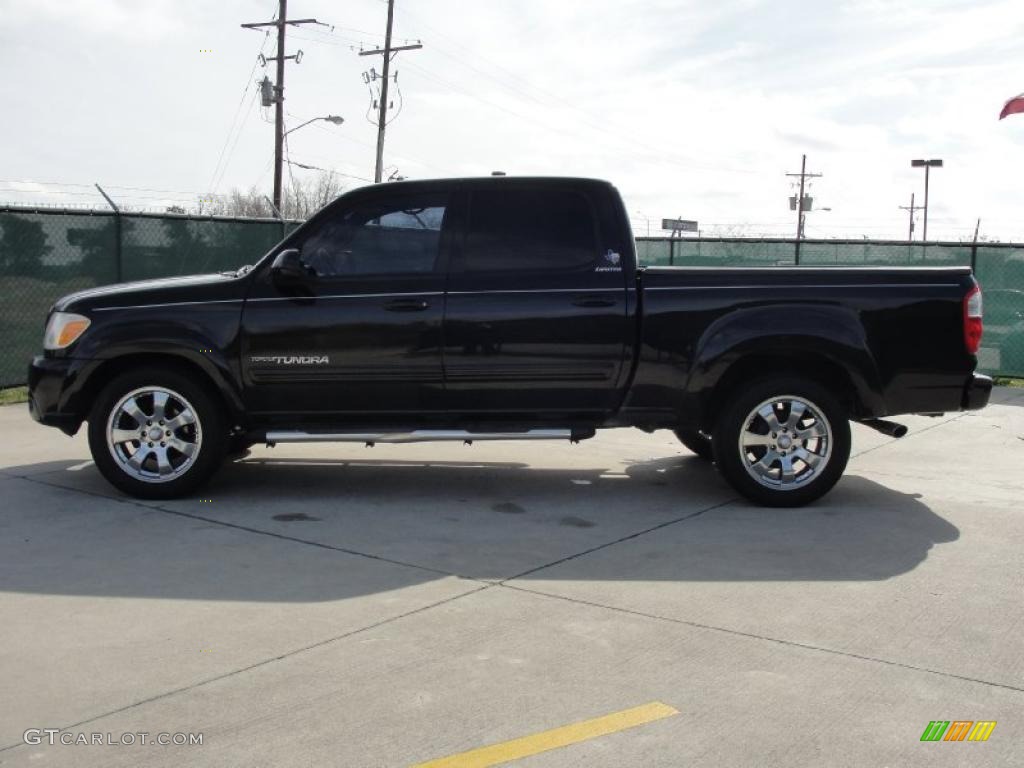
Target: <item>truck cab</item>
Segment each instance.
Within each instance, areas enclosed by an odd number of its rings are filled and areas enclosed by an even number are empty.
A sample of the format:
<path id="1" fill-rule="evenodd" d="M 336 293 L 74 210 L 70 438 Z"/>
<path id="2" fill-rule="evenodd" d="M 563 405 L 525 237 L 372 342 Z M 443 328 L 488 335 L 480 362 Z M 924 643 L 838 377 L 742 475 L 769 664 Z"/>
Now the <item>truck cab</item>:
<path id="1" fill-rule="evenodd" d="M 459 182 L 414 182 L 364 188 L 329 205 L 283 242 L 273 257 L 256 268 L 242 313 L 239 331 L 243 400 L 252 417 L 274 419 L 285 409 L 289 419 L 372 422 L 383 418 L 426 424 L 458 419 L 560 421 L 577 416 L 591 421 L 609 415 L 620 402 L 634 330 L 626 288 L 633 276 L 632 243 L 626 222 L 603 213 L 611 185 L 572 179 L 484 179 Z"/>

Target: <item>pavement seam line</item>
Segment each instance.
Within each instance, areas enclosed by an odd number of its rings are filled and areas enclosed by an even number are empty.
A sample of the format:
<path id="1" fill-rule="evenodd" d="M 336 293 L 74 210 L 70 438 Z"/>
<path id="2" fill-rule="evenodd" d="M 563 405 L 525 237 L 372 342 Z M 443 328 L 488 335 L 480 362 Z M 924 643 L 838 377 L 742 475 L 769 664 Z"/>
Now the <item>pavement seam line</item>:
<path id="1" fill-rule="evenodd" d="M 490 589 L 495 584 L 486 584 L 475 588 L 376 622 L 306 646 L 291 650 L 231 671 L 143 699 L 60 728 L 60 731 L 66 731 L 96 722 L 105 718 L 148 704 L 158 701 L 245 673 L 276 662 L 347 639 L 354 636 L 450 603 L 465 597 Z M 0 753 L 26 745 L 19 742 L 0 747 Z"/>
<path id="2" fill-rule="evenodd" d="M 609 610 L 652 620 L 666 622 L 698 629 L 722 633 L 753 640 L 762 641 L 825 654 L 845 657 L 978 684 L 1005 689 L 1019 693 L 1024 693 L 1023 687 L 971 677 L 847 651 L 838 650 L 787 639 L 779 638 L 682 619 L 675 618 L 612 605 L 605 604 L 504 583 L 496 584 L 508 589 L 595 608 Z"/>
<path id="3" fill-rule="evenodd" d="M 950 418 L 942 420 L 936 423 L 907 434 L 905 437 L 913 437 L 946 425 L 959 420 L 966 416 L 971 412 L 964 412 Z M 850 461 L 868 453 L 897 444 L 898 441 L 904 438 L 891 440 L 855 453 L 850 456 Z"/>
<path id="4" fill-rule="evenodd" d="M 14 477 L 49 487 L 75 492 L 132 506 L 149 511 L 154 511 L 209 523 L 215 525 L 342 553 L 386 563 L 425 571 L 439 575 L 449 576 L 486 585 L 501 584 L 597 551 L 699 516 L 707 512 L 740 500 L 735 497 L 697 511 L 618 538 L 587 549 L 532 568 L 518 574 L 495 580 L 484 579 L 422 565 L 392 559 L 381 556 L 241 525 L 182 511 L 168 509 L 157 504 L 148 504 L 127 498 L 116 497 L 38 480 L 33 476 L 14 475 Z"/>
<path id="5" fill-rule="evenodd" d="M 631 533 L 616 539 L 530 569 L 515 575 L 493 582 L 500 585 L 504 585 L 508 582 L 537 572 L 587 555 L 604 549 L 700 516 L 707 512 L 729 505 L 739 500 L 736 496 L 684 516 L 667 521 L 642 530 Z"/>
<path id="6" fill-rule="evenodd" d="M 200 521 L 232 529 L 342 553 L 399 566 L 411 568 L 445 576 L 451 576 L 481 583 L 490 583 L 483 580 L 423 565 L 416 564 L 306 539 L 219 520 L 187 512 L 169 509 L 156 504 L 147 504 L 132 499 L 109 496 L 93 492 L 38 480 L 33 476 L 14 475 L 13 477 L 49 487 L 83 494 L 98 498 L 117 502 L 149 511 L 162 513 Z"/>
<path id="7" fill-rule="evenodd" d="M 619 538 L 535 567 L 523 572 L 503 579 L 493 580 L 479 578 L 388 558 L 345 548 L 214 519 L 191 513 L 168 509 L 157 504 L 148 504 L 127 498 L 116 497 L 38 480 L 31 476 L 14 475 L 14 477 L 49 487 L 85 494 L 97 498 L 118 502 L 149 511 L 155 511 L 247 532 L 369 559 L 390 564 L 422 570 L 439 575 L 448 576 L 487 585 L 499 584 L 509 580 L 516 579 L 631 539 L 698 516 L 705 512 L 739 500 L 733 498 L 682 517 L 667 521 L 646 529 L 634 532 Z"/>

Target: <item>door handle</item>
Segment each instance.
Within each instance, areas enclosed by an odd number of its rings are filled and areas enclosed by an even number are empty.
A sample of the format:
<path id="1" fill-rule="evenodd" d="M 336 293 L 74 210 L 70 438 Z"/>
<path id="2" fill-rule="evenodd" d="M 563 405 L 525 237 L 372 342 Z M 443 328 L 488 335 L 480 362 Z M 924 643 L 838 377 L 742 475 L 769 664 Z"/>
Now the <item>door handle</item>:
<path id="1" fill-rule="evenodd" d="M 426 300 L 420 299 L 397 299 L 385 303 L 384 308 L 389 311 L 403 312 L 422 311 L 427 309 L 430 305 Z"/>
<path id="2" fill-rule="evenodd" d="M 617 303 L 616 299 L 593 295 L 582 295 L 574 298 L 572 303 L 576 306 L 588 308 L 592 308 L 609 307 L 613 306 Z"/>

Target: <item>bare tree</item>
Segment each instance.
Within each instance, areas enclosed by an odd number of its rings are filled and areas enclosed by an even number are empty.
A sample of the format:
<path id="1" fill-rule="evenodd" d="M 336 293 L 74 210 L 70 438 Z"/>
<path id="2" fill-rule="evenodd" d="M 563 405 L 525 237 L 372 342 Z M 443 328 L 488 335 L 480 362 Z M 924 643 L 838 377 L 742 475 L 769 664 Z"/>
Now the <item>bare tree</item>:
<path id="1" fill-rule="evenodd" d="M 339 177 L 334 172 L 322 172 L 313 180 L 303 183 L 294 179 L 284 195 L 282 213 L 286 218 L 305 219 L 335 199 L 344 191 L 344 187 Z"/>
<path id="2" fill-rule="evenodd" d="M 285 219 L 305 219 L 332 201 L 345 190 L 338 174 L 323 172 L 314 179 L 303 181 L 296 179 L 285 189 L 281 214 Z M 235 188 L 225 196 L 209 200 L 199 200 L 197 204 L 198 213 L 208 215 L 218 215 L 248 218 L 272 218 L 276 217 L 267 194 L 252 186 L 247 192 Z"/>

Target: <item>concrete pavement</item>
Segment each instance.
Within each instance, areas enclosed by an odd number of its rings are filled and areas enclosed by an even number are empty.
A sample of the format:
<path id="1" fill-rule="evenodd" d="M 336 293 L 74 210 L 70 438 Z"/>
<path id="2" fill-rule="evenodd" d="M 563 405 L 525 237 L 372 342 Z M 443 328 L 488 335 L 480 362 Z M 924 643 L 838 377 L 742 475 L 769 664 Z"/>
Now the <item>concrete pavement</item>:
<path id="1" fill-rule="evenodd" d="M 514 766 L 731 765 L 1004 765 L 1024 763 L 1024 515 L 1024 390 L 997 390 L 996 405 L 977 413 L 906 419 L 912 433 L 901 442 L 855 427 L 855 457 L 838 487 L 817 505 L 799 510 L 762 510 L 739 501 L 712 468 L 689 454 L 670 434 L 612 430 L 582 444 L 307 446 L 262 448 L 224 470 L 198 499 L 158 503 L 127 499 L 106 485 L 90 462 L 83 434 L 71 439 L 31 423 L 21 406 L 0 410 L 0 644 L 0 765 L 409 765 L 658 701 L 680 714 L 519 760 Z M 25 745 L 21 736 L 27 728 L 64 728 L 74 733 L 203 732 L 202 746 Z M 929 720 L 997 720 L 986 743 L 921 743 Z"/>

